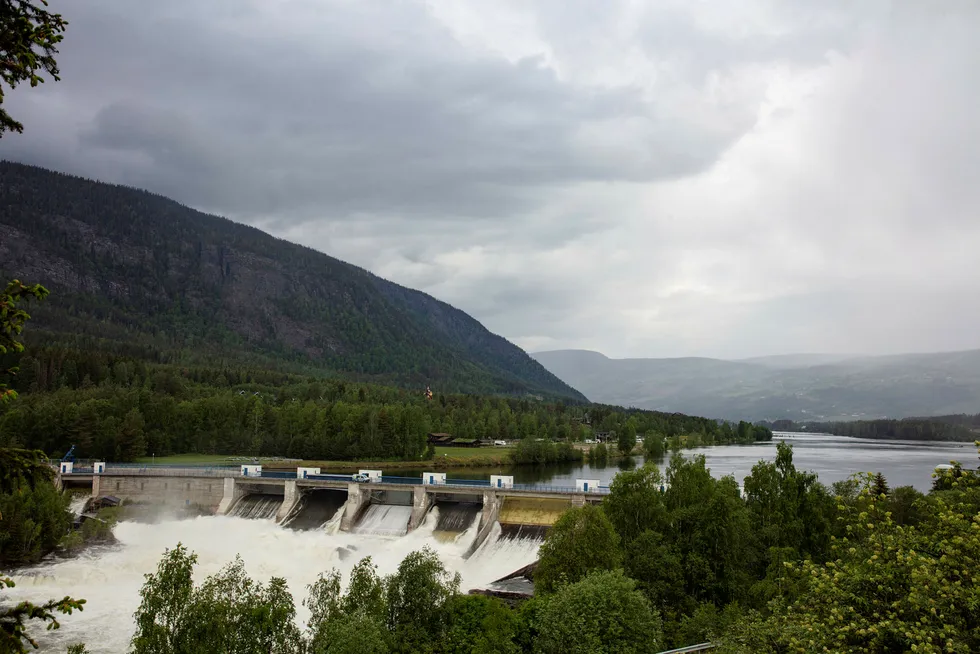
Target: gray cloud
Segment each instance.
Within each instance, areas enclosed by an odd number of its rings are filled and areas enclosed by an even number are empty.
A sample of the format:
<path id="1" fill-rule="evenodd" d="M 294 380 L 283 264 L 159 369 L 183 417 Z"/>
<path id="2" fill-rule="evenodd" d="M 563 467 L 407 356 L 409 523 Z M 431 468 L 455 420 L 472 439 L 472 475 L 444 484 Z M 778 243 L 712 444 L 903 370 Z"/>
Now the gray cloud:
<path id="1" fill-rule="evenodd" d="M 980 7 L 955 0 L 930 5 L 887 1 L 792 3 L 765 0 L 732 3 L 524 0 L 313 1 L 129 2 L 110 0 L 60 3 L 71 24 L 60 59 L 64 81 L 8 95 L 6 105 L 28 130 L 0 141 L 0 156 L 157 191 L 191 205 L 263 227 L 449 301 L 527 348 L 589 347 L 614 356 L 750 355 L 802 350 L 875 352 L 980 347 L 973 327 L 980 312 L 980 225 L 974 209 L 980 204 L 980 124 L 977 120 Z M 881 321 L 902 325 L 882 336 Z"/>

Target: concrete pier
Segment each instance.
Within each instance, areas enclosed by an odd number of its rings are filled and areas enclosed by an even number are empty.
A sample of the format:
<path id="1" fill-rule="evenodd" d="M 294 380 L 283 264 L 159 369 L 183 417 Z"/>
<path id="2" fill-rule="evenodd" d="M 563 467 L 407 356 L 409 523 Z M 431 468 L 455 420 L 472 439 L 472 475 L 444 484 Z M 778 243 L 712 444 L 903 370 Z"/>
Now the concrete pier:
<path id="1" fill-rule="evenodd" d="M 409 532 L 416 529 L 424 520 L 427 513 L 432 505 L 432 495 L 426 491 L 425 486 L 416 486 L 413 490 L 413 508 L 408 527 Z"/>
<path id="2" fill-rule="evenodd" d="M 297 490 L 297 482 L 294 480 L 286 480 L 284 488 L 284 498 L 281 506 L 276 516 L 276 522 L 280 524 L 297 506 L 300 499 L 300 494 Z"/>
<path id="3" fill-rule="evenodd" d="M 350 483 L 348 486 L 348 499 L 344 509 L 344 513 L 341 519 L 340 531 L 350 531 L 356 523 L 358 519 L 370 503 L 370 491 L 366 486 L 356 483 Z"/>

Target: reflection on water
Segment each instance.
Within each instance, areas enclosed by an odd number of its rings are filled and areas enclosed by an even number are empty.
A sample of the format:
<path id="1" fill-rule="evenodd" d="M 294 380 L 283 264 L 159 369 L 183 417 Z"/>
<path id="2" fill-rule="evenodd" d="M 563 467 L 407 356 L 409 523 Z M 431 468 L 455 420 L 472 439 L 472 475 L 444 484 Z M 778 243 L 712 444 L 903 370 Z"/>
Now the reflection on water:
<path id="1" fill-rule="evenodd" d="M 708 466 L 716 477 L 733 473 L 740 483 L 759 460 L 774 461 L 777 441 L 786 441 L 794 446 L 794 462 L 798 468 L 815 471 L 822 482 L 828 485 L 858 472 L 882 472 L 892 487 L 911 485 L 925 492 L 931 486 L 931 474 L 936 465 L 955 459 L 973 468 L 977 460 L 976 448 L 970 443 L 945 443 L 914 441 L 888 441 L 860 439 L 822 434 L 793 434 L 779 432 L 771 443 L 715 446 L 680 451 L 685 456 L 704 455 Z M 492 474 L 514 475 L 515 483 L 574 487 L 576 479 L 599 479 L 601 485 L 608 485 L 621 469 L 631 469 L 644 463 L 644 457 L 632 457 L 605 464 L 556 464 L 533 466 L 463 468 L 446 471 L 448 479 L 488 479 Z M 423 468 L 397 471 L 399 476 L 421 476 Z M 668 460 L 664 458 L 655 463 L 664 467 Z"/>

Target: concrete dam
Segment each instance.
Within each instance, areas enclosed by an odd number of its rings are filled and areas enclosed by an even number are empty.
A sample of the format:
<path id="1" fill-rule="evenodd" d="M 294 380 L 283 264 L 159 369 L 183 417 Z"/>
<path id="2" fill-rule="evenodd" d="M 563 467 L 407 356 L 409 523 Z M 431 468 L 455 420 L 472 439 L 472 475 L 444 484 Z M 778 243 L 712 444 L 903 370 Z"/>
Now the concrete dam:
<path id="1" fill-rule="evenodd" d="M 92 497 L 111 495 L 127 503 L 180 507 L 202 513 L 274 521 L 287 529 L 337 531 L 384 537 L 402 537 L 412 532 L 428 520 L 433 520 L 432 533 L 436 539 L 453 539 L 465 532 L 476 530 L 469 552 L 477 551 L 486 540 L 540 540 L 565 509 L 599 501 L 609 491 L 594 480 L 578 480 L 575 487 L 528 487 L 514 484 L 512 476 L 493 476 L 489 481 L 448 479 L 445 473 L 425 473 L 418 477 L 389 477 L 376 470 L 363 470 L 355 475 L 322 474 L 318 468 L 298 468 L 294 471 L 263 471 L 261 465 L 215 468 L 185 468 L 96 463 L 89 469 L 62 463 L 55 482 L 66 488 L 90 488 Z"/>

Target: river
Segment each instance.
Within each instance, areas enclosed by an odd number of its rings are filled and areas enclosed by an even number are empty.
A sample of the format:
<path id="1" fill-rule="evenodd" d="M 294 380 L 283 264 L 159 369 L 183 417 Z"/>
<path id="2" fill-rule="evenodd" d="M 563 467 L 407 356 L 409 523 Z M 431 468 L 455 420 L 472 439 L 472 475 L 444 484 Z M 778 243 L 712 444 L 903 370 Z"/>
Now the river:
<path id="1" fill-rule="evenodd" d="M 882 472 L 891 487 L 910 485 L 925 493 L 931 487 L 931 475 L 936 465 L 947 463 L 954 459 L 974 468 L 978 457 L 976 447 L 971 443 L 872 440 L 822 434 L 776 432 L 772 442 L 704 447 L 680 451 L 685 456 L 704 455 L 708 467 L 716 477 L 733 474 L 740 484 L 759 460 L 775 460 L 777 442 L 787 442 L 793 446 L 796 468 L 816 472 L 820 481 L 828 485 L 859 472 Z M 585 464 L 553 464 L 541 466 L 526 466 L 449 469 L 447 478 L 488 479 L 491 474 L 513 475 L 516 483 L 546 486 L 575 487 L 575 479 L 598 479 L 602 485 L 608 485 L 621 469 L 631 469 L 644 463 L 643 457 L 632 457 L 628 459 L 614 460 L 605 465 Z M 420 475 L 424 469 L 413 470 L 399 470 L 396 474 L 404 476 Z M 654 462 L 664 468 L 668 462 L 666 457 Z"/>
<path id="2" fill-rule="evenodd" d="M 91 549 L 75 559 L 51 560 L 13 574 L 17 587 L 3 592 L 4 601 L 41 600 L 68 595 L 88 599 L 84 612 L 62 618 L 63 627 L 55 632 L 32 631 L 41 638 L 41 652 L 64 652 L 67 643 L 83 641 L 93 653 L 114 654 L 127 651 L 144 574 L 154 570 L 165 548 L 181 542 L 199 555 L 195 580 L 214 573 L 240 553 L 251 576 L 264 581 L 273 576 L 284 576 L 295 598 L 300 623 L 308 617 L 301 603 L 307 587 L 321 573 L 335 567 L 346 574 L 361 557 L 371 555 L 382 574 L 391 573 L 405 555 L 426 545 L 435 549 L 449 569 L 460 572 L 464 589 L 481 586 L 535 560 L 539 541 L 508 539 L 496 532 L 470 558 L 463 558 L 476 536 L 473 526 L 450 538 L 435 532 L 440 518 L 435 510 L 417 530 L 400 536 L 380 523 L 368 533 L 339 533 L 336 519 L 313 531 L 295 531 L 266 520 L 227 516 L 211 516 L 188 519 L 164 518 L 155 523 L 123 522 L 116 527 L 117 545 Z M 911 485 L 925 492 L 934 466 L 955 459 L 973 467 L 977 454 L 973 444 L 874 441 L 815 434 L 777 434 L 775 442 L 702 448 L 682 452 L 686 455 L 703 454 L 714 475 L 734 474 L 740 483 L 757 461 L 774 459 L 778 440 L 793 443 L 796 467 L 815 471 L 827 485 L 861 471 L 883 472 L 891 486 Z M 485 478 L 492 474 L 514 474 L 516 482 L 547 486 L 572 486 L 577 478 L 599 479 L 606 486 L 620 469 L 643 464 L 642 458 L 632 458 L 604 466 L 580 465 L 451 470 L 450 478 Z"/>

